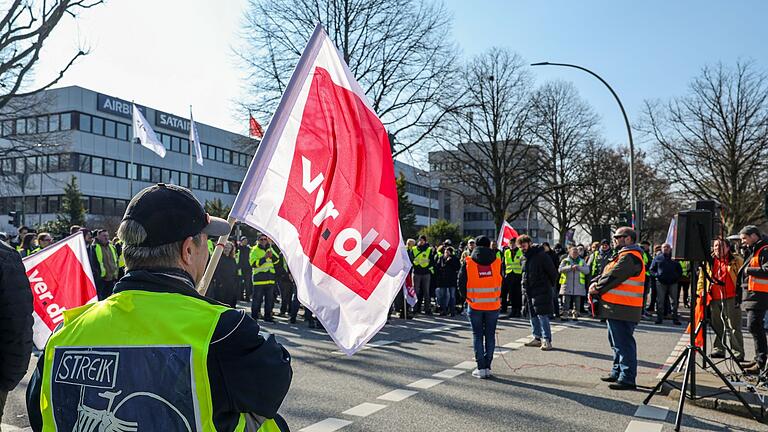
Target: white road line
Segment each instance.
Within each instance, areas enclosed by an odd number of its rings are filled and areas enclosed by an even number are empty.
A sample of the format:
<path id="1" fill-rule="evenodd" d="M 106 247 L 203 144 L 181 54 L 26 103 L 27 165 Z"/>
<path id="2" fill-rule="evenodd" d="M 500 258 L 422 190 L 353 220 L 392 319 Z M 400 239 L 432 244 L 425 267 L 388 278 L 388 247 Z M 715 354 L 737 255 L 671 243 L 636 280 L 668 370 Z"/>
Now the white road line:
<path id="1" fill-rule="evenodd" d="M 407 387 L 421 389 L 428 389 L 437 385 L 443 382 L 443 380 L 439 380 L 435 379 L 425 378 L 426 379 L 421 379 L 407 385 Z"/>
<path id="2" fill-rule="evenodd" d="M 642 405 L 641 403 L 638 407 L 634 415 L 635 417 L 639 417 L 654 420 L 665 421 L 669 412 L 669 408 L 661 406 L 655 405 Z"/>
<path id="3" fill-rule="evenodd" d="M 626 432 L 661 432 L 664 424 L 648 422 L 636 420 L 631 420 L 625 431 Z"/>
<path id="4" fill-rule="evenodd" d="M 408 390 L 402 389 L 397 389 L 392 391 L 391 391 L 380 396 L 377 399 L 395 402 L 399 402 L 405 399 L 418 393 L 417 391 Z"/>
<path id="5" fill-rule="evenodd" d="M 477 366 L 475 361 L 464 361 L 452 367 L 455 369 L 471 369 Z"/>
<path id="6" fill-rule="evenodd" d="M 421 333 L 429 334 L 447 331 L 449 331 L 455 328 L 462 327 L 464 326 L 461 324 L 453 324 L 447 326 L 420 330 Z"/>
<path id="7" fill-rule="evenodd" d="M 437 373 L 436 373 L 431 376 L 438 378 L 442 378 L 449 379 L 454 378 L 464 373 L 465 371 L 466 370 L 451 369 L 447 369 Z"/>
<path id="8" fill-rule="evenodd" d="M 516 342 L 512 342 L 508 343 L 501 346 L 505 348 L 516 349 L 524 346 L 524 343 Z"/>
<path id="9" fill-rule="evenodd" d="M 387 405 L 376 404 L 372 403 L 365 402 L 358 405 L 341 413 L 343 414 L 360 417 L 366 417 L 387 407 Z"/>
<path id="10" fill-rule="evenodd" d="M 382 340 L 378 341 L 370 342 L 363 347 L 358 351 L 362 351 L 374 348 L 377 348 L 395 343 L 395 341 L 387 340 Z M 341 351 L 334 351 L 334 354 L 345 354 Z"/>
<path id="11" fill-rule="evenodd" d="M 535 338 L 532 336 L 528 336 L 526 337 L 520 338 L 515 341 L 516 342 L 525 344 L 533 340 Z"/>
<path id="12" fill-rule="evenodd" d="M 326 419 L 306 427 L 300 430 L 299 432 L 332 432 L 342 428 L 352 423 L 352 421 L 334 418 L 326 418 Z"/>

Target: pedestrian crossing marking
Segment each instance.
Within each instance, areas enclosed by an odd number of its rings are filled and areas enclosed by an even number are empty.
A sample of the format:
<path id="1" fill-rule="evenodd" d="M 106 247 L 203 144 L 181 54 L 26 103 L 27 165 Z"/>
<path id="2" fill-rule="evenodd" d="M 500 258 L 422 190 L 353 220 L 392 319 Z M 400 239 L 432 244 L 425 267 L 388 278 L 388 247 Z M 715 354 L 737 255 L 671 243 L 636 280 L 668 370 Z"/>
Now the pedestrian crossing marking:
<path id="1" fill-rule="evenodd" d="M 476 363 L 473 361 L 464 361 L 452 367 L 455 369 L 471 369 L 475 367 Z"/>
<path id="2" fill-rule="evenodd" d="M 639 417 L 644 418 L 655 420 L 665 421 L 670 410 L 666 407 L 654 405 L 639 405 L 634 415 L 635 417 Z"/>
<path id="3" fill-rule="evenodd" d="M 343 414 L 360 417 L 366 417 L 387 407 L 387 405 L 376 404 L 372 403 L 365 402 L 358 405 L 341 413 Z"/>
<path id="4" fill-rule="evenodd" d="M 326 419 L 306 427 L 300 430 L 299 432 L 332 432 L 342 428 L 352 423 L 352 421 L 334 418 L 326 418 Z"/>
<path id="5" fill-rule="evenodd" d="M 407 385 L 407 387 L 422 389 L 428 389 L 437 385 L 443 382 L 443 380 L 439 380 L 435 379 L 425 378 L 426 379 L 421 379 Z"/>
<path id="6" fill-rule="evenodd" d="M 631 420 L 625 432 L 661 432 L 664 424 L 648 422 L 636 420 Z"/>
<path id="7" fill-rule="evenodd" d="M 437 378 L 441 378 L 450 379 L 460 375 L 464 373 L 465 372 L 464 370 L 452 369 L 447 369 L 440 372 L 433 374 L 432 376 Z"/>
<path id="8" fill-rule="evenodd" d="M 379 396 L 377 399 L 395 402 L 399 402 L 405 399 L 418 393 L 417 391 L 408 390 L 402 389 L 397 389 Z"/>

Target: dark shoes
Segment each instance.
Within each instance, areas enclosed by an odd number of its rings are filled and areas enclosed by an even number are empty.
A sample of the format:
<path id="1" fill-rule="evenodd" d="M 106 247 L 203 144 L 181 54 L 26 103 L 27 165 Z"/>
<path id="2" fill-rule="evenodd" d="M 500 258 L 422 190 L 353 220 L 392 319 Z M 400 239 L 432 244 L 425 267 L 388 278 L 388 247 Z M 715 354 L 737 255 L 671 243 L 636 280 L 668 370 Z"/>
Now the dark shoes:
<path id="1" fill-rule="evenodd" d="M 611 375 L 606 376 L 600 377 L 600 380 L 604 382 L 607 382 L 612 383 L 617 382 L 617 378 Z"/>
<path id="2" fill-rule="evenodd" d="M 747 374 L 752 375 L 759 375 L 762 369 L 759 364 L 755 364 L 750 367 L 745 367 L 744 370 Z"/>
<path id="3" fill-rule="evenodd" d="M 658 319 L 653 322 L 658 325 L 658 324 L 662 324 L 663 322 L 664 321 Z"/>
<path id="4" fill-rule="evenodd" d="M 675 319 L 673 321 L 674 326 L 675 325 L 681 325 L 681 322 L 679 320 Z"/>
<path id="5" fill-rule="evenodd" d="M 621 391 L 628 390 L 636 390 L 637 388 L 635 384 L 628 383 L 624 383 L 619 381 L 617 381 L 614 383 L 609 384 L 609 388 L 613 390 L 617 390 Z"/>
<path id="6" fill-rule="evenodd" d="M 724 352 L 718 351 L 713 351 L 710 356 L 711 358 L 722 359 L 726 357 Z"/>

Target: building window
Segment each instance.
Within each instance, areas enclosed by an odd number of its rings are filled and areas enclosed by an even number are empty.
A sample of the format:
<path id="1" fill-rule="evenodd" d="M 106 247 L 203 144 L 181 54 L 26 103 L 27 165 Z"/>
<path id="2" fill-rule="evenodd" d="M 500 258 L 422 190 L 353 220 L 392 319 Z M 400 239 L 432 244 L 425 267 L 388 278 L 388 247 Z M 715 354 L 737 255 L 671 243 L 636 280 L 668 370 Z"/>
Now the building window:
<path id="1" fill-rule="evenodd" d="M 60 116 L 60 130 L 70 130 L 72 126 L 71 119 L 72 121 L 71 114 L 72 113 L 62 113 Z"/>
<path id="2" fill-rule="evenodd" d="M 44 133 L 48 132 L 48 116 L 42 116 L 37 118 L 37 129 L 39 133 Z"/>
<path id="3" fill-rule="evenodd" d="M 179 182 L 180 186 L 187 187 L 189 187 L 188 181 L 189 179 L 189 174 L 184 172 L 180 172 L 179 175 Z"/>
<path id="4" fill-rule="evenodd" d="M 79 169 L 77 169 L 81 172 L 90 173 L 91 171 L 91 156 L 80 154 L 78 160 L 79 158 Z"/>
<path id="5" fill-rule="evenodd" d="M 102 158 L 96 157 L 92 157 L 92 168 L 91 173 L 99 175 L 103 174 L 103 162 Z"/>
<path id="6" fill-rule="evenodd" d="M 116 161 L 115 168 L 115 176 L 121 178 L 127 178 L 127 163 L 120 161 Z"/>
<path id="7" fill-rule="evenodd" d="M 109 176 L 115 176 L 115 161 L 111 159 L 104 159 L 103 166 L 104 175 Z"/>
<path id="8" fill-rule="evenodd" d="M 49 172 L 58 172 L 59 170 L 59 155 L 54 154 L 52 155 L 48 155 L 48 162 Z"/>
<path id="9" fill-rule="evenodd" d="M 59 116 L 58 114 L 54 114 L 50 116 L 49 117 L 49 129 L 52 133 L 59 130 Z"/>
<path id="10" fill-rule="evenodd" d="M 140 180 L 143 181 L 149 182 L 150 180 L 150 167 L 143 165 L 141 167 L 140 176 Z"/>
<path id="11" fill-rule="evenodd" d="M 25 119 L 17 119 L 16 122 L 16 134 L 22 135 L 21 134 L 26 134 L 26 123 Z"/>
<path id="12" fill-rule="evenodd" d="M 171 150 L 171 138 L 170 136 L 166 134 L 162 134 L 162 143 L 166 150 Z"/>
<path id="13" fill-rule="evenodd" d="M 104 125 L 104 135 L 108 137 L 115 138 L 116 136 L 116 123 L 113 121 L 109 120 L 105 120 Z"/>
<path id="14" fill-rule="evenodd" d="M 151 167 L 151 176 L 150 181 L 153 183 L 161 183 L 161 172 L 160 168 L 155 167 Z"/>
<path id="15" fill-rule="evenodd" d="M 124 215 L 127 205 L 127 200 L 117 199 L 115 201 L 115 215 L 120 216 Z"/>
<path id="16" fill-rule="evenodd" d="M 116 137 L 117 139 L 127 141 L 128 139 L 128 126 L 125 124 L 121 123 L 117 123 L 116 126 Z"/>
<path id="17" fill-rule="evenodd" d="M 177 136 L 172 136 L 171 139 L 171 151 L 178 152 L 180 152 L 180 140 Z"/>
<path id="18" fill-rule="evenodd" d="M 89 213 L 96 214 L 100 214 L 98 215 L 104 214 L 103 211 L 103 203 L 102 198 L 98 197 L 91 197 L 90 200 L 90 205 L 89 210 L 88 208 Z"/>
<path id="19" fill-rule="evenodd" d="M 189 154 L 190 148 L 190 143 L 188 139 L 181 139 L 181 150 L 180 148 L 181 153 L 185 154 Z"/>
<path id="20" fill-rule="evenodd" d="M 92 133 L 100 135 L 104 135 L 104 120 L 98 117 L 92 117 Z"/>
<path id="21" fill-rule="evenodd" d="M 26 133 L 32 134 L 37 133 L 37 126 L 36 119 L 34 118 L 28 118 L 30 119 L 26 119 L 27 129 Z"/>
<path id="22" fill-rule="evenodd" d="M 82 131 L 87 132 L 91 132 L 91 121 L 92 117 L 90 115 L 84 114 L 80 113 L 82 114 L 79 114 L 79 130 Z"/>

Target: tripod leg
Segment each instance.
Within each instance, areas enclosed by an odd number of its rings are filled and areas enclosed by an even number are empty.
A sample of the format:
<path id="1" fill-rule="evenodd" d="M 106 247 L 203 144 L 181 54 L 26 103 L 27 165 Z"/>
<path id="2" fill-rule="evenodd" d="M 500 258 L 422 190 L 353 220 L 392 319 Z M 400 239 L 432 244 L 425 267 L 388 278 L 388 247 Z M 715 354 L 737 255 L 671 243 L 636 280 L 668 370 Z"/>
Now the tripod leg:
<path id="1" fill-rule="evenodd" d="M 670 367 L 665 374 L 659 381 L 643 402 L 646 406 L 650 401 L 653 396 L 660 390 L 664 382 L 667 382 L 668 378 L 682 360 L 687 358 L 688 351 L 692 348 L 686 347 L 684 351 L 680 354 L 673 364 Z"/>
<path id="2" fill-rule="evenodd" d="M 703 360 L 709 364 L 711 368 L 715 371 L 719 378 L 726 384 L 729 389 L 740 401 L 748 410 L 755 420 L 760 421 L 758 417 L 754 412 L 748 403 L 731 383 L 725 377 L 716 366 L 714 362 L 706 356 L 702 355 Z"/>
<path id="3" fill-rule="evenodd" d="M 689 347 L 687 354 L 686 364 L 682 384 L 680 391 L 681 392 L 677 410 L 674 429 L 676 432 L 680 430 L 681 423 L 683 414 L 684 404 L 686 396 L 686 389 L 689 377 L 694 372 L 695 364 L 695 347 Z"/>

